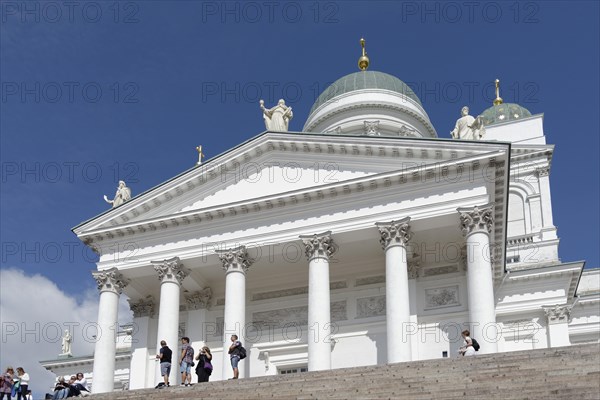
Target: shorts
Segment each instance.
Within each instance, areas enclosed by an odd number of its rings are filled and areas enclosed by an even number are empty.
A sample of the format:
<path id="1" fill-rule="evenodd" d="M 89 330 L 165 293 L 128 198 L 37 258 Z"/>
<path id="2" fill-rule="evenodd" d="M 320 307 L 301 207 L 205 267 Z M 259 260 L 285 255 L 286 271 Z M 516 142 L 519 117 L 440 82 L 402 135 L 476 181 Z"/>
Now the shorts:
<path id="1" fill-rule="evenodd" d="M 184 361 L 181 364 L 180 368 L 180 372 L 183 373 L 191 373 L 191 363 L 188 363 Z"/>
<path id="2" fill-rule="evenodd" d="M 232 356 L 231 359 L 231 364 L 233 369 L 238 368 L 238 364 L 240 360 L 240 357 L 238 356 Z"/>
<path id="3" fill-rule="evenodd" d="M 160 363 L 161 376 L 167 376 L 170 374 L 171 368 L 171 363 L 167 362 L 162 362 L 164 363 Z"/>

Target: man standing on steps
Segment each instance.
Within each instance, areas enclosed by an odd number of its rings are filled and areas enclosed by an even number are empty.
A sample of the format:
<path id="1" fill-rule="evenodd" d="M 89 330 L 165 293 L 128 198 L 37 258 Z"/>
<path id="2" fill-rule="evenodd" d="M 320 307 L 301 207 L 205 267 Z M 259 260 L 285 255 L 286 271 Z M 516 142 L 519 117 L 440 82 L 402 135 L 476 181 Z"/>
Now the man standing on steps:
<path id="1" fill-rule="evenodd" d="M 172 351 L 167 345 L 166 341 L 161 340 L 160 345 L 161 343 L 161 348 L 159 352 L 155 357 L 160 360 L 160 367 L 162 378 L 163 376 L 165 386 L 170 386 L 169 380 L 169 376 L 171 368 L 172 356 Z"/>
<path id="2" fill-rule="evenodd" d="M 238 335 L 232 335 L 231 338 L 232 343 L 230 347 L 228 352 L 230 355 L 231 364 L 233 369 L 233 378 L 229 379 L 239 379 L 239 372 L 238 365 L 241 358 L 240 355 L 240 349 L 242 346 L 241 342 L 238 339 Z"/>
<path id="3" fill-rule="evenodd" d="M 191 369 L 193 362 L 194 351 L 192 346 L 189 345 L 189 341 L 190 341 L 188 337 L 184 337 L 181 339 L 182 345 L 182 350 L 180 358 L 180 363 L 181 367 L 180 371 L 182 375 L 182 381 L 181 385 L 187 386 L 191 386 Z"/>

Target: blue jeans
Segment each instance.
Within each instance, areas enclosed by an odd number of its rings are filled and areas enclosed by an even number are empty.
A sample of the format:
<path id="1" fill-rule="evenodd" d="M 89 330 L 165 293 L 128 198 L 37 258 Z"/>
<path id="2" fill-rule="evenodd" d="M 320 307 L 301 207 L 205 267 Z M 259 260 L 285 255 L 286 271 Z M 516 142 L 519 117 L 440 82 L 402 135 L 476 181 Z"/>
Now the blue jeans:
<path id="1" fill-rule="evenodd" d="M 67 397 L 69 393 L 69 388 L 63 388 L 65 389 L 61 389 L 54 392 L 53 400 L 58 400 L 62 399 L 67 398 Z"/>
<path id="2" fill-rule="evenodd" d="M 186 372 L 184 373 L 190 374 L 191 372 L 191 363 L 188 363 L 184 361 L 181 363 L 180 372 L 182 373 Z"/>

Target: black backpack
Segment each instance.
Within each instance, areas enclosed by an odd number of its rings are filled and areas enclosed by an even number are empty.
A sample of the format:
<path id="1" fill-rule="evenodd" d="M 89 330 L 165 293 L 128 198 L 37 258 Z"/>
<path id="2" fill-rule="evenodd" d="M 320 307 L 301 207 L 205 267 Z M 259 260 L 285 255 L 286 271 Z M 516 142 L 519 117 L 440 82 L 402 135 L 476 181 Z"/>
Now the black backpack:
<path id="1" fill-rule="evenodd" d="M 239 346 L 238 351 L 238 355 L 239 353 L 240 360 L 245 359 L 247 357 L 247 353 L 245 348 L 243 346 Z"/>
<path id="2" fill-rule="evenodd" d="M 479 351 L 480 347 L 479 343 L 473 338 L 471 338 L 472 346 L 473 347 L 475 351 Z"/>

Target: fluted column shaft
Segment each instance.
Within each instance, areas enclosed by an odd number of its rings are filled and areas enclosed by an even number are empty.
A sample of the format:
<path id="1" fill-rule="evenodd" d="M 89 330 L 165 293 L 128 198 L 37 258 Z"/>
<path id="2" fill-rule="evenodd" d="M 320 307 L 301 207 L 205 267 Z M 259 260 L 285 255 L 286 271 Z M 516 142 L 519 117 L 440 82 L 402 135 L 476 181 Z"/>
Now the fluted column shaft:
<path id="1" fill-rule="evenodd" d="M 158 321 L 157 342 L 156 348 L 158 353 L 161 347 L 160 340 L 165 340 L 170 349 L 173 351 L 171 371 L 169 377 L 169 382 L 173 385 L 177 383 L 179 374 L 178 362 L 179 358 L 178 350 L 179 334 L 180 298 L 180 287 L 183 280 L 190 272 L 181 263 L 178 256 L 167 260 L 152 262 L 157 273 L 161 283 Z M 160 366 L 157 362 L 156 382 L 162 381 L 160 373 Z"/>
<path id="2" fill-rule="evenodd" d="M 386 268 L 386 314 L 387 336 L 387 359 L 388 363 L 408 361 L 412 359 L 411 339 L 410 334 L 412 330 L 408 329 L 410 324 L 410 309 L 409 288 L 407 254 L 406 247 L 411 236 L 409 222 L 411 218 L 407 217 L 400 220 L 387 223 L 377 223 L 381 236 L 380 242 L 385 252 Z"/>
<path id="3" fill-rule="evenodd" d="M 331 348 L 330 335 L 331 331 L 330 298 L 329 259 L 338 248 L 331 237 L 331 231 L 319 234 L 300 236 L 304 244 L 307 258 L 309 262 L 308 323 L 308 371 L 331 370 Z"/>
<path id="4" fill-rule="evenodd" d="M 498 328 L 496 323 L 493 278 L 490 247 L 490 235 L 493 230 L 494 223 L 493 219 L 494 207 L 493 203 L 478 207 L 459 208 L 462 234 L 466 237 L 467 279 L 469 318 L 471 337 L 475 338 L 481 346 L 479 353 L 497 353 Z"/>
<path id="5" fill-rule="evenodd" d="M 116 347 L 116 336 L 118 328 L 118 308 L 119 298 L 123 288 L 128 284 L 128 280 L 124 279 L 117 269 L 113 269 L 101 272 L 94 272 L 93 277 L 97 282 L 100 293 L 98 319 L 97 326 L 98 330 L 94 353 L 92 393 L 101 393 L 112 392 L 114 389 L 114 379 Z"/>
<path id="6" fill-rule="evenodd" d="M 232 375 L 232 371 L 228 349 L 231 344 L 230 336 L 236 334 L 244 347 L 248 348 L 246 343 L 244 343 L 246 304 L 246 272 L 252 264 L 254 260 L 249 256 L 244 246 L 240 246 L 233 249 L 222 250 L 217 251 L 226 273 L 225 292 L 224 326 L 223 331 L 223 351 L 222 368 L 223 380 Z M 240 377 L 244 377 L 245 371 L 244 363 L 242 361 L 238 367 Z"/>

